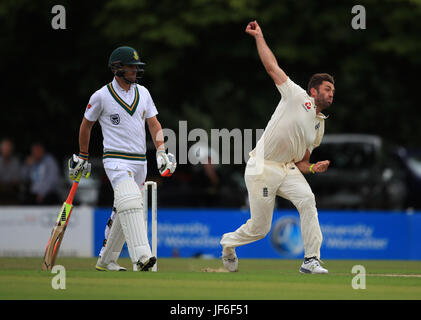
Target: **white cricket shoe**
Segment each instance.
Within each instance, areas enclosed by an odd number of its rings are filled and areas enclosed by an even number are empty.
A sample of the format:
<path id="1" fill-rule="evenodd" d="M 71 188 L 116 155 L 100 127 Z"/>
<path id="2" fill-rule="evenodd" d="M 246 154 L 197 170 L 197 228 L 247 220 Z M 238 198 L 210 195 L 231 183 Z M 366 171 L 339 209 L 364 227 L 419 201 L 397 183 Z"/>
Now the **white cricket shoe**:
<path id="1" fill-rule="evenodd" d="M 228 254 L 222 256 L 222 261 L 224 266 L 228 271 L 233 272 L 237 272 L 238 270 L 238 260 L 237 256 L 235 252 Z"/>
<path id="2" fill-rule="evenodd" d="M 126 271 L 127 269 L 121 266 L 114 262 L 110 262 L 108 265 L 104 265 L 102 264 L 98 261 L 96 265 L 96 270 L 101 271 Z"/>
<path id="3" fill-rule="evenodd" d="M 320 260 L 315 257 L 311 257 L 313 258 L 305 259 L 304 261 L 300 268 L 300 273 L 311 274 L 327 274 L 328 270 L 324 268 L 320 265 Z"/>

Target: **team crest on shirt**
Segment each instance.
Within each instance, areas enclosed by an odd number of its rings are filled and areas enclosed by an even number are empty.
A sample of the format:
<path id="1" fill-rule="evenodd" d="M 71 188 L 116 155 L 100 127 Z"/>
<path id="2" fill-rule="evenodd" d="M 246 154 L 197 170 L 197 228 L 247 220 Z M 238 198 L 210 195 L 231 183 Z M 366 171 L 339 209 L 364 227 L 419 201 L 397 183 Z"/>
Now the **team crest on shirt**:
<path id="1" fill-rule="evenodd" d="M 114 125 L 118 125 L 120 123 L 120 119 L 119 114 L 112 114 L 111 116 L 110 114 L 110 119 L 112 124 Z"/>
<path id="2" fill-rule="evenodd" d="M 309 101 L 308 101 L 303 104 L 302 105 L 302 106 L 307 113 L 312 107 L 312 103 Z"/>

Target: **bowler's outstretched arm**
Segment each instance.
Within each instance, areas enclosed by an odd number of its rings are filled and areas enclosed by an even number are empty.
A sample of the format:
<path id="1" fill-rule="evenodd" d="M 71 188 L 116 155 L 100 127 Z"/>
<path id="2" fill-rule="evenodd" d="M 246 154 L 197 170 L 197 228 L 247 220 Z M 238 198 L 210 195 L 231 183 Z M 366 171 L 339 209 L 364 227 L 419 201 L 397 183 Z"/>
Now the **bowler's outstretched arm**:
<path id="1" fill-rule="evenodd" d="M 267 72 L 274 81 L 276 85 L 282 85 L 288 78 L 284 71 L 280 68 L 274 55 L 266 43 L 261 29 L 256 21 L 251 21 L 247 26 L 245 31 L 249 34 L 255 38 L 257 48 L 259 56 Z"/>

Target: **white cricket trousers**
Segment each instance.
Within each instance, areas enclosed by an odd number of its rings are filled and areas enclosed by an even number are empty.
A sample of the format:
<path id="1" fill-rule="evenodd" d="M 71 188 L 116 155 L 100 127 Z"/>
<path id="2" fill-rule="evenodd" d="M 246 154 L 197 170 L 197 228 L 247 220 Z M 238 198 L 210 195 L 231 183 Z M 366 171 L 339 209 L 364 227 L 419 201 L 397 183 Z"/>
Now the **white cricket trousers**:
<path id="1" fill-rule="evenodd" d="M 108 178 L 114 190 L 117 185 L 122 181 L 126 179 L 133 178 L 136 183 L 141 190 L 143 188 L 143 184 L 145 181 L 147 173 L 147 163 L 142 161 L 138 163 L 115 159 L 105 159 L 109 161 L 104 161 L 104 168 Z"/>
<path id="2" fill-rule="evenodd" d="M 133 179 L 139 187 L 142 193 L 143 191 L 143 185 L 145 181 L 147 173 L 147 162 L 141 162 L 137 163 L 116 159 L 107 159 L 104 163 L 104 168 L 113 189 L 122 181 L 129 179 Z M 99 256 L 103 256 L 106 248 L 105 245 L 109 239 L 111 230 L 113 225 L 117 236 L 111 245 L 110 243 L 112 254 L 111 260 L 116 262 L 119 256 L 125 240 L 119 219 L 114 209 L 113 210 L 105 228 L 105 236 L 104 245 L 101 249 Z M 147 247 L 145 252 L 149 252 L 151 248 Z M 146 232 L 142 228 L 141 232 Z M 109 264 L 109 261 L 105 262 Z M 113 207 L 115 208 L 115 203 Z"/>
<path id="3" fill-rule="evenodd" d="M 247 163 L 245 174 L 245 180 L 249 198 L 251 216 L 246 223 L 233 232 L 224 234 L 220 243 L 225 248 L 233 248 L 253 242 L 263 238 L 267 235 L 271 228 L 275 200 L 276 196 L 280 196 L 292 202 L 300 214 L 301 230 L 305 253 L 304 257 L 311 257 L 315 256 L 320 259 L 320 249 L 322 242 L 322 235 L 319 224 L 314 194 L 313 193 L 305 178 L 293 162 L 285 164 L 264 160 L 257 161 L 255 157 L 250 157 Z"/>

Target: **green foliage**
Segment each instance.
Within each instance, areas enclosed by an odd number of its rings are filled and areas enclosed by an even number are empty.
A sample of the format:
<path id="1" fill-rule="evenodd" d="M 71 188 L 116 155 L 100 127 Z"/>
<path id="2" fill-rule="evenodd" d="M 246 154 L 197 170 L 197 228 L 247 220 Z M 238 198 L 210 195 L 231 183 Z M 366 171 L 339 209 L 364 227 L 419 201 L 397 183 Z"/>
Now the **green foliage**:
<path id="1" fill-rule="evenodd" d="M 159 110 L 159 117 L 164 127 L 176 129 L 180 120 L 189 120 L 189 128 L 264 128 L 280 97 L 259 61 L 253 39 L 244 32 L 247 22 L 256 19 L 260 23 L 266 39 L 276 56 L 280 65 L 294 81 L 304 87 L 312 73 L 324 71 L 335 75 L 336 94 L 325 132 L 361 132 L 378 134 L 392 142 L 412 146 L 417 146 L 421 128 L 416 122 L 418 72 L 421 62 L 421 22 L 421 0 L 382 1 L 376 0 L 338 2 L 330 1 L 183 0 L 177 1 L 118 0 L 102 1 L 61 1 L 66 8 L 67 30 L 55 30 L 51 29 L 52 7 L 56 2 L 17 0 L 0 2 L 1 54 L 1 66 L 5 79 L 3 106 L 9 118 L 2 131 L 2 136 L 9 135 L 19 142 L 18 151 L 27 152 L 30 143 L 37 134 L 61 157 L 78 149 L 78 128 L 89 96 L 112 78 L 107 66 L 108 56 L 116 46 L 125 45 L 135 47 L 146 64 L 146 72 L 142 82 L 150 91 Z M 351 7 L 357 3 L 365 6 L 367 15 L 367 30 L 354 30 L 351 26 Z M 96 142 L 91 152 L 100 154 L 102 146 Z M 25 134 L 16 128 L 25 128 Z M 100 137 L 97 127 L 94 134 Z"/>

